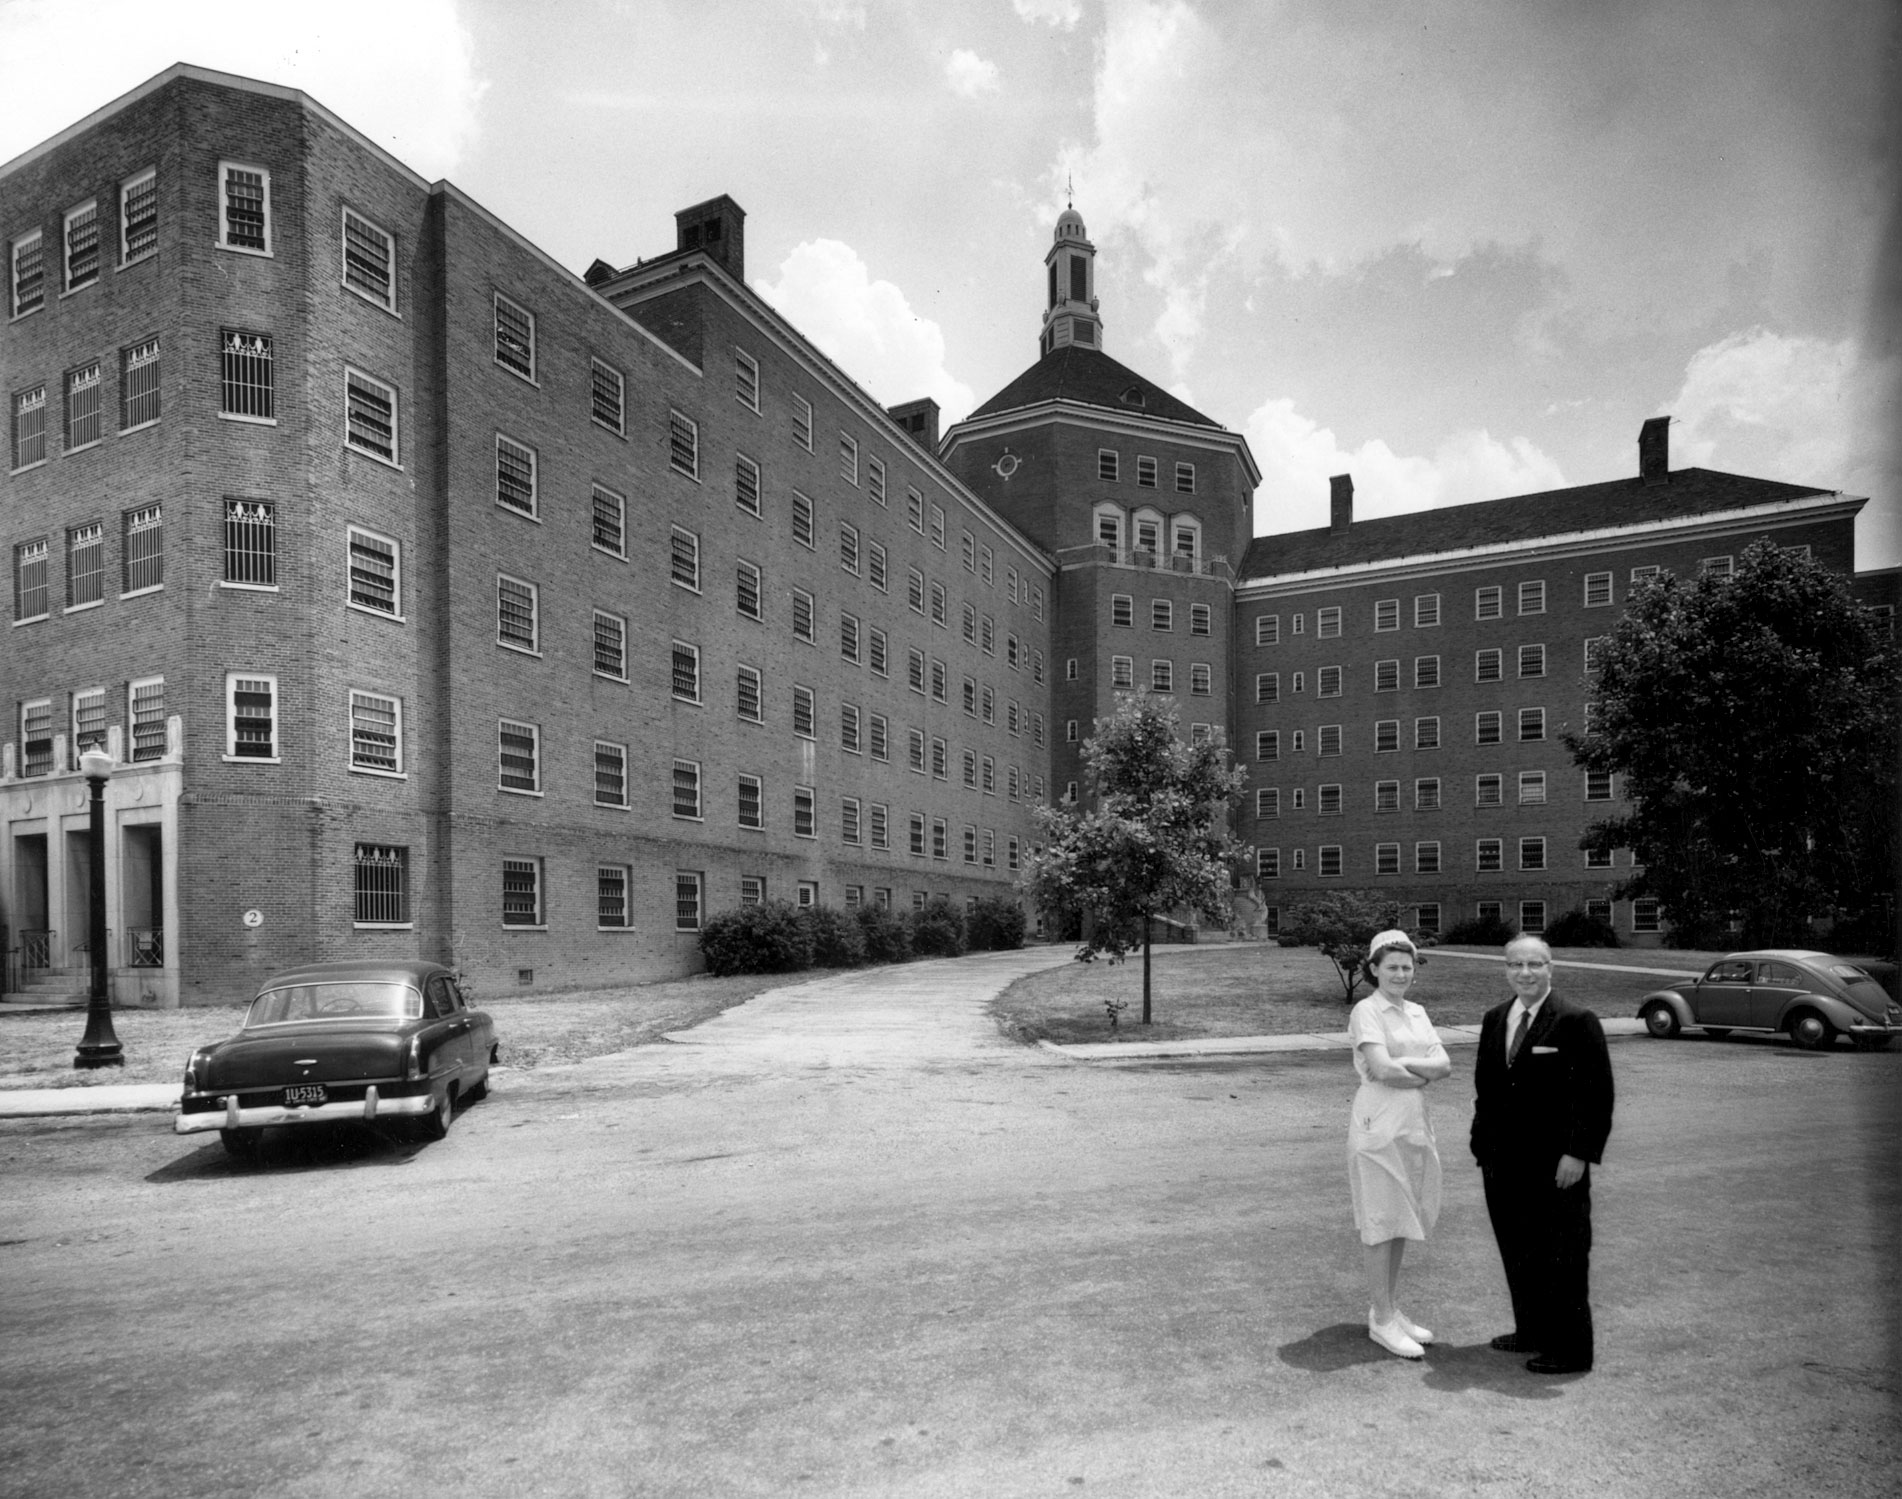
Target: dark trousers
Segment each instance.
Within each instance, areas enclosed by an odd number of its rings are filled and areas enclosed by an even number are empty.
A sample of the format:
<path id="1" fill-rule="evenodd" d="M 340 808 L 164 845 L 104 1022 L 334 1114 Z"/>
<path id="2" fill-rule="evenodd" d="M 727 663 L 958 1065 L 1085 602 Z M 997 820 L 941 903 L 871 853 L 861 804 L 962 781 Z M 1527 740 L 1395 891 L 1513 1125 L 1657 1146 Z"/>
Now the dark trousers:
<path id="1" fill-rule="evenodd" d="M 1577 1185 L 1563 1191 L 1554 1186 L 1555 1161 L 1502 1164 L 1482 1170 L 1486 1202 L 1508 1280 L 1517 1332 L 1544 1356 L 1589 1368 L 1594 1356 L 1593 1330 L 1588 1295 L 1591 1230 L 1589 1167 Z"/>

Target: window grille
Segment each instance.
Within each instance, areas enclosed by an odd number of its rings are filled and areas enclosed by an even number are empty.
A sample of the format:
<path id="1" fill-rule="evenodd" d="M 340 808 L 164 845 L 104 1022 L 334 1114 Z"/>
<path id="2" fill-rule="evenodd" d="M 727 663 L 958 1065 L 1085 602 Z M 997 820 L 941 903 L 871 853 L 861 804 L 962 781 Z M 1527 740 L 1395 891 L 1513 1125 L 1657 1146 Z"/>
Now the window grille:
<path id="1" fill-rule="evenodd" d="M 926 737 L 920 729 L 910 729 L 907 736 L 908 746 L 908 766 L 911 771 L 921 775 L 926 773 Z"/>
<path id="2" fill-rule="evenodd" d="M 538 591 L 535 585 L 503 575 L 498 575 L 497 589 L 498 609 L 498 643 L 529 651 L 538 650 Z"/>
<path id="3" fill-rule="evenodd" d="M 861 804 L 858 798 L 844 797 L 841 801 L 841 841 L 848 845 L 859 845 L 862 840 Z"/>
<path id="4" fill-rule="evenodd" d="M 1634 900 L 1632 907 L 1632 931 L 1646 933 L 1661 931 L 1660 904 L 1657 899 L 1646 897 Z"/>
<path id="5" fill-rule="evenodd" d="M 1422 778 L 1415 781 L 1415 810 L 1437 810 L 1441 804 L 1441 786 L 1439 778 Z"/>
<path id="6" fill-rule="evenodd" d="M 408 848 L 359 842 L 353 846 L 353 918 L 357 924 L 400 925 L 409 923 L 408 892 Z"/>
<path id="7" fill-rule="evenodd" d="M 535 380 L 535 322 L 533 314 L 497 293 L 494 300 L 494 362 L 529 381 Z"/>
<path id="8" fill-rule="evenodd" d="M 691 479 L 698 480 L 698 432 L 696 422 L 676 411 L 669 411 L 669 462 L 672 470 Z"/>
<path id="9" fill-rule="evenodd" d="M 499 787 L 504 790 L 539 793 L 539 730 L 535 725 L 501 720 L 498 727 Z"/>
<path id="10" fill-rule="evenodd" d="M 693 931 L 699 929 L 701 924 L 702 877 L 698 872 L 676 871 L 676 903 L 675 930 Z"/>
<path id="11" fill-rule="evenodd" d="M 1493 585 L 1475 589 L 1475 619 L 1483 621 L 1501 618 L 1503 611 L 1503 591 L 1501 586 Z"/>
<path id="12" fill-rule="evenodd" d="M 766 897 L 766 879 L 762 876 L 752 876 L 742 875 L 740 881 L 740 905 L 745 906 L 762 904 Z"/>
<path id="13" fill-rule="evenodd" d="M 42 461 L 46 458 L 44 421 L 45 415 L 46 389 L 42 386 L 16 394 L 13 401 L 12 466 L 17 469 Z"/>
<path id="14" fill-rule="evenodd" d="M 1205 604 L 1193 604 L 1191 608 L 1190 632 L 1192 636 L 1209 636 L 1211 632 L 1211 608 Z M 1041 600 L 1041 590 L 1039 590 L 1037 599 Z"/>
<path id="15" fill-rule="evenodd" d="M 1497 806 L 1502 804 L 1503 798 L 1502 790 L 1503 778 L 1498 774 L 1484 774 L 1476 777 L 1475 786 L 1475 805 L 1480 806 Z"/>
<path id="16" fill-rule="evenodd" d="M 931 586 L 931 617 L 933 624 L 940 628 L 948 628 L 947 597 L 945 586 L 941 583 L 934 582 Z"/>
<path id="17" fill-rule="evenodd" d="M 930 663 L 931 696 L 936 702 L 944 703 L 948 701 L 947 687 L 948 679 L 946 663 L 933 658 Z"/>
<path id="18" fill-rule="evenodd" d="M 1545 710 L 1541 707 L 1534 708 L 1523 708 L 1519 710 L 1519 738 L 1521 742 L 1545 740 Z"/>
<path id="19" fill-rule="evenodd" d="M 21 713 L 22 775 L 30 777 L 51 774 L 54 768 L 54 717 L 50 699 L 23 704 Z"/>
<path id="20" fill-rule="evenodd" d="M 1438 841 L 1416 842 L 1415 849 L 1415 865 L 1416 873 L 1425 874 L 1437 874 L 1441 872 L 1441 848 Z M 1422 907 L 1422 918 L 1424 923 L 1424 914 L 1428 907 Z M 1437 907 L 1433 907 L 1435 914 L 1435 921 L 1437 926 Z"/>
<path id="21" fill-rule="evenodd" d="M 617 434 L 624 432 L 624 380 L 620 372 L 596 360 L 591 363 L 591 417 L 594 422 Z"/>
<path id="22" fill-rule="evenodd" d="M 1519 774 L 1518 791 L 1519 804 L 1543 804 L 1546 800 L 1546 777 L 1544 771 L 1524 771 Z"/>
<path id="23" fill-rule="evenodd" d="M 812 595 L 802 590 L 794 589 L 792 593 L 792 632 L 795 638 L 811 643 L 815 641 L 814 607 Z"/>
<path id="24" fill-rule="evenodd" d="M 1440 684 L 1440 658 L 1436 655 L 1415 657 L 1415 688 L 1437 688 Z"/>
<path id="25" fill-rule="evenodd" d="M 1543 581 L 1536 580 L 1521 582 L 1518 586 L 1518 613 L 1522 615 L 1543 613 L 1545 609 L 1545 586 Z"/>
<path id="26" fill-rule="evenodd" d="M 1400 848 L 1398 843 L 1377 843 L 1375 849 L 1375 874 L 1380 875 L 1396 875 L 1400 873 Z"/>
<path id="27" fill-rule="evenodd" d="M 132 751 L 134 763 L 159 759 L 163 756 L 166 746 L 163 679 L 151 679 L 132 683 L 129 689 Z"/>
<path id="28" fill-rule="evenodd" d="M 351 769 L 401 773 L 400 724 L 400 700 L 353 689 L 350 694 L 350 706 L 352 741 Z"/>
<path id="29" fill-rule="evenodd" d="M 1545 849 L 1546 841 L 1544 837 L 1522 837 L 1519 841 L 1520 862 L 1519 866 L 1522 870 L 1539 871 L 1545 868 Z"/>
<path id="30" fill-rule="evenodd" d="M 860 660 L 860 644 L 861 632 L 859 619 L 851 614 L 842 612 L 840 623 L 840 649 L 842 659 L 856 665 Z"/>
<path id="31" fill-rule="evenodd" d="M 1585 801 L 1608 801 L 1613 799 L 1613 773 L 1608 771 L 1594 771 L 1588 770 L 1585 774 Z"/>
<path id="32" fill-rule="evenodd" d="M 80 769 L 80 757 L 89 747 L 104 747 L 107 737 L 105 689 L 101 688 L 74 694 L 72 705 L 73 731 L 71 750 L 72 770 Z"/>
<path id="33" fill-rule="evenodd" d="M 761 473 L 757 462 L 740 453 L 735 459 L 734 499 L 737 506 L 748 513 L 758 517 L 761 513 Z"/>
<path id="34" fill-rule="evenodd" d="M 889 848 L 888 809 L 885 804 L 873 803 L 868 806 L 868 821 L 869 845 L 876 850 L 885 850 Z"/>
<path id="35" fill-rule="evenodd" d="M 64 222 L 66 261 L 65 289 L 69 292 L 90 284 L 97 279 L 100 271 L 100 236 L 96 202 L 90 202 L 67 213 Z"/>
<path id="36" fill-rule="evenodd" d="M 1414 596 L 1414 623 L 1416 628 L 1430 628 L 1439 626 L 1441 596 L 1437 593 Z"/>
<path id="37" fill-rule="evenodd" d="M 223 164 L 224 202 L 224 233 L 221 243 L 227 247 L 269 253 L 269 176 L 264 170 L 228 164 Z"/>
<path id="38" fill-rule="evenodd" d="M 1119 454 L 1114 450 L 1100 449 L 1098 455 L 1100 480 L 1115 482 L 1119 476 Z"/>
<path id="39" fill-rule="evenodd" d="M 1440 719 L 1436 716 L 1415 718 L 1415 750 L 1434 750 L 1440 748 Z"/>
<path id="40" fill-rule="evenodd" d="M 1133 687 L 1133 659 L 1125 656 L 1113 656 L 1112 661 L 1112 688 L 1128 689 Z"/>
<path id="41" fill-rule="evenodd" d="M 394 242 L 390 236 L 370 221 L 344 207 L 342 214 L 343 281 L 345 286 L 387 310 L 395 311 Z"/>
<path id="42" fill-rule="evenodd" d="M 518 859 L 504 858 L 503 863 L 503 894 L 502 917 L 504 926 L 538 926 L 542 924 L 540 877 L 540 861 L 536 859 Z"/>
<path id="43" fill-rule="evenodd" d="M 755 668 L 748 666 L 740 666 L 737 671 L 736 690 L 736 713 L 743 719 L 754 722 L 762 721 L 762 681 L 760 672 Z"/>
<path id="44" fill-rule="evenodd" d="M 1255 814 L 1258 819 L 1278 818 L 1280 814 L 1280 794 L 1278 789 L 1270 788 L 1257 788 Z"/>
<path id="45" fill-rule="evenodd" d="M 1212 686 L 1212 678 L 1211 669 L 1207 664 L 1193 663 L 1190 668 L 1190 695 L 1207 696 L 1211 694 Z"/>
<path id="46" fill-rule="evenodd" d="M 1166 693 L 1173 691 L 1173 670 L 1171 661 L 1155 660 L 1152 663 L 1152 675 L 1151 686 L 1153 691 Z"/>
<path id="47" fill-rule="evenodd" d="M 346 373 L 346 445 L 393 464 L 398 462 L 398 436 L 395 391 L 389 386 L 352 370 Z"/>
<path id="48" fill-rule="evenodd" d="M 157 420 L 160 415 L 161 383 L 160 341 L 156 338 L 124 350 L 121 362 L 121 430 L 128 430 Z"/>
<path id="49" fill-rule="evenodd" d="M 1375 726 L 1375 749 L 1376 753 L 1397 752 L 1399 748 L 1399 720 L 1379 720 Z"/>
<path id="50" fill-rule="evenodd" d="M 102 522 L 91 522 L 69 529 L 67 537 L 67 608 L 100 602 L 104 595 L 106 567 Z"/>
<path id="51" fill-rule="evenodd" d="M 349 532 L 349 602 L 353 605 L 394 617 L 400 613 L 399 560 L 398 546 L 395 542 L 352 527 Z"/>
<path id="52" fill-rule="evenodd" d="M 964 568 L 968 572 L 975 573 L 977 564 L 976 551 L 976 541 L 973 533 L 966 530 L 961 532 L 961 558 Z"/>
<path id="53" fill-rule="evenodd" d="M 1399 599 L 1376 600 L 1374 628 L 1376 632 L 1394 631 L 1399 629 Z"/>
<path id="54" fill-rule="evenodd" d="M 1399 659 L 1377 660 L 1375 664 L 1375 692 L 1397 691 L 1399 686 Z"/>
<path id="55" fill-rule="evenodd" d="M 498 503 L 523 515 L 534 517 L 537 512 L 536 482 L 537 455 L 533 449 L 517 443 L 498 433 L 496 439 L 496 498 Z"/>
<path id="56" fill-rule="evenodd" d="M 1534 645 L 1520 645 L 1518 653 L 1518 675 L 1522 678 L 1545 676 L 1545 648 L 1543 644 Z"/>
<path id="57" fill-rule="evenodd" d="M 762 619 L 762 589 L 761 570 L 757 565 L 742 559 L 736 563 L 736 609 L 743 615 L 756 620 Z"/>
<path id="58" fill-rule="evenodd" d="M 277 754 L 275 735 L 275 680 L 267 677 L 232 677 L 231 682 L 231 755 L 240 758 L 275 758 Z"/>
<path id="59" fill-rule="evenodd" d="M 948 848 L 947 839 L 948 829 L 946 820 L 942 818 L 932 818 L 932 857 L 937 860 L 944 860 L 948 858 Z"/>
<path id="60" fill-rule="evenodd" d="M 993 618 L 988 615 L 982 615 L 980 621 L 980 647 L 986 655 L 995 655 L 995 624 Z"/>
<path id="61" fill-rule="evenodd" d="M 868 666 L 874 674 L 882 677 L 888 675 L 888 648 L 886 632 L 872 627 L 868 632 Z"/>
<path id="62" fill-rule="evenodd" d="M 597 926 L 602 929 L 621 929 L 632 925 L 629 903 L 629 872 L 626 866 L 597 865 Z"/>
<path id="63" fill-rule="evenodd" d="M 1483 682 L 1501 681 L 1503 673 L 1501 649 L 1492 648 L 1478 651 L 1475 655 L 1475 682 Z"/>
<path id="64" fill-rule="evenodd" d="M 931 508 L 931 541 L 938 550 L 946 549 L 946 514 L 940 506 L 933 504 Z"/>
<path id="65" fill-rule="evenodd" d="M 1177 463 L 1174 467 L 1175 487 L 1176 491 L 1182 493 L 1195 493 L 1195 469 L 1193 464 Z"/>
<path id="66" fill-rule="evenodd" d="M 699 653 L 697 647 L 675 640 L 672 647 L 671 683 L 673 696 L 678 699 L 694 702 L 700 701 L 699 680 Z"/>
<path id="67" fill-rule="evenodd" d="M 616 557 L 625 557 L 625 500 L 621 495 L 596 485 L 592 491 L 591 545 Z"/>
<path id="68" fill-rule="evenodd" d="M 1341 695 L 1342 681 L 1342 668 L 1338 666 L 1327 666 L 1319 669 L 1317 673 L 1317 695 L 1321 697 L 1337 697 Z"/>
<path id="69" fill-rule="evenodd" d="M 792 690 L 793 722 L 793 732 L 798 737 L 809 739 L 816 738 L 814 691 L 810 687 L 795 685 Z"/>
<path id="70" fill-rule="evenodd" d="M 880 592 L 885 592 L 888 586 L 887 575 L 887 558 L 885 549 L 880 543 L 870 542 L 867 548 L 867 580 L 874 589 Z"/>
<path id="71" fill-rule="evenodd" d="M 1339 755 L 1342 751 L 1342 725 L 1321 725 L 1318 730 L 1318 754 L 1325 756 Z"/>
<path id="72" fill-rule="evenodd" d="M 1502 714 L 1497 711 L 1486 711 L 1475 715 L 1475 742 L 1478 746 L 1502 743 Z"/>
<path id="73" fill-rule="evenodd" d="M 860 568 L 859 555 L 859 532 L 848 523 L 841 523 L 840 532 L 840 562 L 842 569 L 850 574 L 857 575 Z"/>
<path id="74" fill-rule="evenodd" d="M 883 762 L 889 759 L 889 734 L 888 721 L 884 715 L 870 714 L 868 720 L 868 751 L 873 759 Z"/>
<path id="75" fill-rule="evenodd" d="M 907 571 L 907 594 L 908 606 L 912 611 L 921 615 L 925 612 L 925 591 L 923 574 L 915 568 Z"/>
<path id="76" fill-rule="evenodd" d="M 1476 842 L 1476 871 L 1481 872 L 1500 872 L 1503 868 L 1503 842 L 1498 839 L 1481 839 Z"/>
<path id="77" fill-rule="evenodd" d="M 101 391 L 100 367 L 97 362 L 68 374 L 66 381 L 66 447 L 71 450 L 99 441 L 102 435 Z"/>
<path id="78" fill-rule="evenodd" d="M 841 706 L 840 727 L 840 747 L 845 753 L 858 754 L 861 749 L 861 719 L 860 710 L 857 705 L 844 702 Z"/>
<path id="79" fill-rule="evenodd" d="M 1584 593 L 1583 602 L 1586 607 L 1598 607 L 1610 605 L 1613 601 L 1613 575 L 1609 572 L 1599 572 L 1586 575 L 1584 579 Z"/>
<path id="80" fill-rule="evenodd" d="M 626 621 L 619 616 L 595 610 L 593 617 L 593 669 L 595 674 L 617 680 L 627 680 Z"/>
<path id="81" fill-rule="evenodd" d="M 842 432 L 840 438 L 840 473 L 845 482 L 855 487 L 858 483 L 859 455 L 856 441 Z"/>
<path id="82" fill-rule="evenodd" d="M 752 829 L 764 828 L 762 785 L 761 778 L 752 775 L 740 774 L 737 783 L 737 820 L 739 826 Z"/>
<path id="83" fill-rule="evenodd" d="M 1264 761 L 1279 759 L 1280 731 L 1257 731 L 1255 759 Z"/>
<path id="84" fill-rule="evenodd" d="M 670 550 L 670 578 L 675 585 L 697 592 L 699 591 L 699 538 L 691 532 L 677 526 L 671 529 Z"/>
<path id="85" fill-rule="evenodd" d="M 274 419 L 274 382 L 273 343 L 270 336 L 227 329 L 221 332 L 221 410 L 223 414 L 262 420 Z"/>
<path id="86" fill-rule="evenodd" d="M 1280 637 L 1280 619 L 1278 615 L 1262 615 L 1255 618 L 1255 642 L 1258 647 L 1278 645 Z"/>
<path id="87" fill-rule="evenodd" d="M 798 444 L 809 452 L 812 447 L 813 409 L 811 403 L 802 397 L 794 396 L 792 400 L 794 437 Z"/>
<path id="88" fill-rule="evenodd" d="M 1151 628 L 1157 631 L 1170 632 L 1173 627 L 1173 612 L 1172 603 L 1167 600 L 1152 600 L 1152 611 Z"/>
<path id="89" fill-rule="evenodd" d="M 1317 638 L 1337 638 L 1341 632 L 1342 612 L 1340 606 L 1328 606 L 1317 611 L 1317 619 L 1316 632 Z"/>
<path id="90" fill-rule="evenodd" d="M 596 741 L 594 745 L 594 802 L 598 805 L 623 808 L 629 805 L 626 759 L 627 752 L 624 746 L 612 743 Z"/>
<path id="91" fill-rule="evenodd" d="M 910 527 L 920 535 L 924 534 L 924 497 L 914 489 L 907 489 L 907 520 Z"/>
<path id="92" fill-rule="evenodd" d="M 266 502 L 226 499 L 225 505 L 224 548 L 224 582 L 256 586 L 275 586 L 275 506 Z M 353 600 L 354 596 L 354 542 L 353 538 Z"/>
<path id="93" fill-rule="evenodd" d="M 759 368 L 757 362 L 744 352 L 735 350 L 735 397 L 742 405 L 755 412 L 759 411 Z"/>
<path id="94" fill-rule="evenodd" d="M 814 549 L 814 508 L 811 499 L 795 490 L 792 503 L 792 532 L 794 541 L 807 549 Z"/>
<path id="95" fill-rule="evenodd" d="M 674 760 L 672 776 L 672 816 L 678 819 L 697 820 L 701 818 L 700 767 L 697 762 Z"/>
<path id="96" fill-rule="evenodd" d="M 1133 599 L 1130 595 L 1114 594 L 1111 600 L 1111 620 L 1112 626 L 1128 628 L 1133 626 Z"/>
<path id="97" fill-rule="evenodd" d="M 1342 851 L 1340 846 L 1324 845 L 1318 849 L 1318 873 L 1322 876 L 1339 876 L 1342 872 Z"/>
<path id="98" fill-rule="evenodd" d="M 868 495 L 873 502 L 882 507 L 887 505 L 885 473 L 882 463 L 876 459 L 867 459 L 867 487 Z"/>
<path id="99" fill-rule="evenodd" d="M 816 838 L 814 793 L 811 787 L 795 785 L 793 789 L 793 830 L 795 837 Z"/>
<path id="100" fill-rule="evenodd" d="M 34 232 L 13 242 L 11 255 L 12 309 L 13 316 L 22 316 L 44 306 L 44 266 L 42 233 Z"/>
<path id="101" fill-rule="evenodd" d="M 1279 697 L 1279 673 L 1263 673 L 1256 676 L 1256 703 L 1270 703 L 1277 702 Z"/>

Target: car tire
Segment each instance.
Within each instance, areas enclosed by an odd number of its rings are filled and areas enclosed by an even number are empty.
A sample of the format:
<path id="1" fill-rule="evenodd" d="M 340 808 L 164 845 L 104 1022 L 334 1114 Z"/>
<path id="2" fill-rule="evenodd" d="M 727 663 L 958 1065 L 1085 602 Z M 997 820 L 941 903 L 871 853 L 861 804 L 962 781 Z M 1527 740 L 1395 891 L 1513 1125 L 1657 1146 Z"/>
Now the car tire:
<path id="1" fill-rule="evenodd" d="M 1643 1008 L 1641 1015 L 1649 1035 L 1658 1039 L 1672 1039 L 1678 1035 L 1681 1027 L 1678 1017 L 1670 1005 L 1662 1001 L 1654 1001 Z"/>
<path id="2" fill-rule="evenodd" d="M 419 1117 L 418 1123 L 419 1133 L 424 1140 L 438 1141 L 446 1137 L 453 1122 L 456 1096 L 454 1084 L 445 1085 L 443 1093 L 430 1113 Z"/>
<path id="3" fill-rule="evenodd" d="M 1792 1014 L 1788 1019 L 1787 1028 L 1792 1041 L 1798 1046 L 1807 1050 L 1816 1050 L 1831 1047 L 1835 1038 L 1835 1031 L 1826 1018 L 1816 1011 L 1805 1009 Z"/>
<path id="4" fill-rule="evenodd" d="M 233 1158 L 245 1161 L 255 1161 L 261 1153 L 263 1131 L 262 1127 L 221 1128 L 220 1138 L 224 1148 Z"/>
<path id="5" fill-rule="evenodd" d="M 1724 1038 L 1731 1034 L 1731 1027 L 1707 1027 L 1703 1028 L 1705 1034 L 1710 1037 L 1720 1039 Z"/>
<path id="6" fill-rule="evenodd" d="M 478 1080 L 469 1086 L 465 1095 L 467 1101 L 471 1103 L 478 1102 L 486 1098 L 489 1092 L 489 1074 L 486 1068 Z"/>

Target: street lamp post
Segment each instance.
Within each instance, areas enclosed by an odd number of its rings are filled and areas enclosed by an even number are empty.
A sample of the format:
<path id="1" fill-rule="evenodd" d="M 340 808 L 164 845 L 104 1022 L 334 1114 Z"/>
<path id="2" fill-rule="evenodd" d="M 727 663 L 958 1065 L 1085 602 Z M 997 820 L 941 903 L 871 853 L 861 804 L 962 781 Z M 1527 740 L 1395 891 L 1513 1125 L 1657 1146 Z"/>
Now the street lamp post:
<path id="1" fill-rule="evenodd" d="M 123 1049 L 113 1027 L 107 984 L 109 956 L 107 952 L 104 791 L 115 762 L 104 748 L 94 745 L 80 755 L 80 767 L 89 789 L 90 914 L 88 944 L 91 967 L 87 1025 L 73 1062 L 76 1070 L 124 1065 Z"/>

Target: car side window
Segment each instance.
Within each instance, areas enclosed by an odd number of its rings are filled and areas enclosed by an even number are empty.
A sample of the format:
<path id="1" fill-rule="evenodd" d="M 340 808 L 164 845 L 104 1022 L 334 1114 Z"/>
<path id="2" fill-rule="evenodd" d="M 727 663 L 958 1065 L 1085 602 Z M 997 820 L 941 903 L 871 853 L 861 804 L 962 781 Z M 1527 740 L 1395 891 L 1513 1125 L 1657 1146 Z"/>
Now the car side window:
<path id="1" fill-rule="evenodd" d="M 453 1014 L 456 1008 L 454 992 L 440 975 L 428 979 L 426 991 L 430 1012 L 437 1017 L 446 1017 Z"/>
<path id="2" fill-rule="evenodd" d="M 1800 987 L 1803 981 L 1801 976 L 1795 968 L 1788 964 L 1777 962 L 1764 962 L 1759 968 L 1757 982 L 1761 984 L 1791 987 Z"/>
<path id="3" fill-rule="evenodd" d="M 1708 983 L 1748 983 L 1751 979 L 1753 965 L 1749 961 L 1725 960 L 1712 965 L 1704 981 Z"/>

